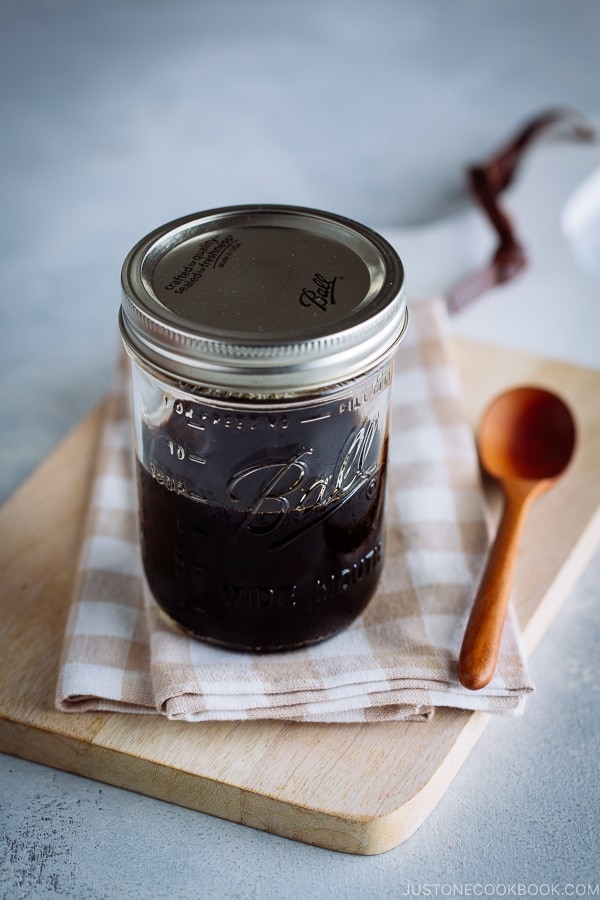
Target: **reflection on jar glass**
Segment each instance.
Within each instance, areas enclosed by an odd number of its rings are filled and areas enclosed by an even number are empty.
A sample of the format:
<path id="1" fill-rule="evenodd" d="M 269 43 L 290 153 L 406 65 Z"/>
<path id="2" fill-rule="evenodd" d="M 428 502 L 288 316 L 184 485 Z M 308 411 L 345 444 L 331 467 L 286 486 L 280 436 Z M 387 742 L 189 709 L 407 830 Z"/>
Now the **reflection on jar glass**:
<path id="1" fill-rule="evenodd" d="M 131 358 L 142 559 L 148 586 L 162 610 L 194 636 L 233 648 L 262 651 L 291 649 L 317 642 L 346 628 L 366 606 L 375 590 L 383 565 L 385 480 L 393 354 L 406 327 L 407 313 L 402 291 L 403 271 L 396 253 L 380 236 L 352 221 L 313 210 L 265 206 L 229 208 L 192 216 L 167 225 L 138 242 L 123 266 L 122 335 Z"/>

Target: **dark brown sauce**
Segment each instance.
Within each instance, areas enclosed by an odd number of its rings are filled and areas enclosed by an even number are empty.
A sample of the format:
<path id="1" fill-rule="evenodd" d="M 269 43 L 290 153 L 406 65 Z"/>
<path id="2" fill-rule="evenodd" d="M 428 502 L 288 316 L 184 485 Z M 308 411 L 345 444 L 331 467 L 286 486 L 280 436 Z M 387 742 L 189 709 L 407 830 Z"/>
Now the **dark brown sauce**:
<path id="1" fill-rule="evenodd" d="M 300 429 L 293 419 L 286 424 L 285 447 L 269 453 L 257 450 L 261 430 L 224 437 L 201 435 L 203 454 L 219 461 L 206 467 L 189 462 L 188 432 L 182 418 L 171 419 L 160 432 L 146 428 L 143 439 L 146 465 L 138 464 L 139 505 L 143 562 L 148 584 L 158 604 L 172 619 L 200 638 L 238 649 L 270 652 L 312 644 L 343 630 L 362 612 L 374 592 L 382 569 L 386 447 L 376 428 L 370 433 L 368 420 L 345 419 L 312 431 L 306 446 L 307 428 Z M 331 442 L 343 429 L 342 455 L 324 480 L 325 457 L 331 456 Z M 177 459 L 175 447 L 182 446 L 183 459 Z M 197 489 L 200 481 L 208 490 Z"/>

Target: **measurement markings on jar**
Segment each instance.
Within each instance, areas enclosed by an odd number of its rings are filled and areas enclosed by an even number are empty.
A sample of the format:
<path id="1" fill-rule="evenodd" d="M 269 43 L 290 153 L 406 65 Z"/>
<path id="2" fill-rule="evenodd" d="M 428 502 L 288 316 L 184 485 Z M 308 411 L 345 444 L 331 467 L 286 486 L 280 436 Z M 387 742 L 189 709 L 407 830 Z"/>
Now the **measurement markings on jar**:
<path id="1" fill-rule="evenodd" d="M 196 501 L 205 503 L 208 502 L 208 498 L 206 495 L 200 494 L 192 491 L 188 491 L 188 496 Z"/>
<path id="2" fill-rule="evenodd" d="M 205 465 L 207 461 L 205 458 L 197 456 L 192 454 L 188 454 L 188 458 L 191 462 L 203 465 Z"/>
<path id="3" fill-rule="evenodd" d="M 199 430 L 205 430 L 205 426 L 197 424 L 190 421 L 187 421 L 187 425 L 192 428 Z"/>
<path id="4" fill-rule="evenodd" d="M 323 420 L 327 419 L 331 417 L 331 413 L 315 416 L 300 420 L 301 424 L 305 424 Z"/>

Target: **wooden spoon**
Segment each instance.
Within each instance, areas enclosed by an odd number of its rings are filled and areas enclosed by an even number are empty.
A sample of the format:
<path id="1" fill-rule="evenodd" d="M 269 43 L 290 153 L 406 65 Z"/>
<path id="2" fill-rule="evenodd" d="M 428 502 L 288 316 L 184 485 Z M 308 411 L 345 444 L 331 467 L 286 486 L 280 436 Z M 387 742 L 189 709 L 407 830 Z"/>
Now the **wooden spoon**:
<path id="1" fill-rule="evenodd" d="M 488 473 L 499 482 L 504 496 L 504 507 L 497 533 L 472 609 L 461 648 L 458 665 L 459 680 L 467 688 L 477 690 L 486 686 L 494 675 L 510 593 L 520 538 L 526 514 L 532 501 L 551 486 L 566 468 L 573 454 L 576 431 L 573 416 L 563 400 L 549 391 L 535 387 L 519 387 L 499 395 L 486 410 L 479 429 L 478 446 L 481 463 Z"/>

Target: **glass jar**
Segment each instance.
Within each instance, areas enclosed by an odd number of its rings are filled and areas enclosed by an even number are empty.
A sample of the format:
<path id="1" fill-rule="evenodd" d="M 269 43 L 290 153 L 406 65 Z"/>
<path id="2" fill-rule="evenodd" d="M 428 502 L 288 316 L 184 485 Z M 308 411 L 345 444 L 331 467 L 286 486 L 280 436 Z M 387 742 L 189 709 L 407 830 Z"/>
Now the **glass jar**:
<path id="1" fill-rule="evenodd" d="M 348 626 L 364 609 L 376 588 L 383 562 L 385 481 L 393 355 L 407 324 L 402 265 L 392 247 L 374 232 L 348 219 L 309 209 L 275 206 L 231 207 L 185 217 L 152 232 L 135 246 L 124 262 L 120 324 L 125 345 L 131 358 L 141 548 L 145 578 L 156 601 L 167 615 L 194 636 L 232 648 L 259 651 L 288 650 L 321 641 Z"/>

